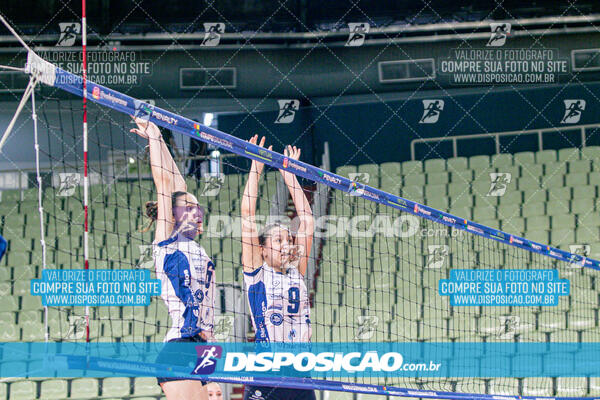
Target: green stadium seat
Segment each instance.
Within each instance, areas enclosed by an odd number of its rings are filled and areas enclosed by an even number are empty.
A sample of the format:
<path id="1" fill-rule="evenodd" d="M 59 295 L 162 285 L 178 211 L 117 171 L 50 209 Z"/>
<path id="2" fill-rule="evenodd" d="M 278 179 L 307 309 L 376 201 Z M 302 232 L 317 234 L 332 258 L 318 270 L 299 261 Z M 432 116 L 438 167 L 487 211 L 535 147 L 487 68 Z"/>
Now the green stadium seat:
<path id="1" fill-rule="evenodd" d="M 420 161 L 404 161 L 406 162 L 402 162 L 402 174 L 405 176 L 410 175 L 416 173 L 422 173 L 423 171 L 423 163 Z"/>
<path id="2" fill-rule="evenodd" d="M 357 172 L 367 173 L 370 175 L 370 179 L 372 180 L 379 177 L 380 171 L 380 166 L 377 164 L 362 164 L 357 167 Z M 278 180 L 279 175 L 275 174 L 273 176 L 274 178 L 276 175 Z M 274 172 L 278 173 L 278 170 Z"/>
<path id="3" fill-rule="evenodd" d="M 492 155 L 490 160 L 493 167 L 499 168 L 508 167 L 512 167 L 513 165 L 513 158 L 512 154 L 508 153 L 499 153 L 501 154 L 496 154 Z"/>
<path id="4" fill-rule="evenodd" d="M 446 189 L 446 185 L 442 184 L 437 184 L 435 185 L 428 185 L 424 187 L 424 194 L 426 199 L 441 197 L 445 197 L 447 194 Z"/>
<path id="5" fill-rule="evenodd" d="M 494 207 L 475 207 L 473 210 L 473 220 L 476 221 L 494 219 L 496 218 L 496 208 Z"/>
<path id="6" fill-rule="evenodd" d="M 593 214 L 595 207 L 596 199 L 588 199 L 584 198 L 582 199 L 575 199 L 571 201 L 571 212 L 575 214 L 579 214 L 585 217 L 587 215 Z"/>
<path id="7" fill-rule="evenodd" d="M 37 389 L 36 382 L 30 380 L 24 381 L 11 382 L 9 389 L 10 391 L 10 400 L 29 400 L 37 398 Z"/>
<path id="8" fill-rule="evenodd" d="M 129 396 L 131 392 L 130 378 L 110 377 L 112 378 L 106 378 L 102 380 L 102 396 L 105 397 L 113 396 L 116 397 L 120 397 Z"/>
<path id="9" fill-rule="evenodd" d="M 489 393 L 495 395 L 513 396 L 519 393 L 519 383 L 518 379 L 514 378 L 494 378 L 489 381 Z"/>
<path id="10" fill-rule="evenodd" d="M 525 218 L 509 218 L 507 219 L 501 219 L 501 230 L 520 236 L 525 230 Z"/>
<path id="11" fill-rule="evenodd" d="M 484 169 L 488 169 L 490 167 L 490 163 L 489 156 L 485 155 L 477 155 L 479 156 L 475 156 L 469 157 L 469 168 L 476 171 Z"/>
<path id="12" fill-rule="evenodd" d="M 592 186 L 600 186 L 600 171 L 596 171 L 588 174 L 588 184 Z"/>
<path id="13" fill-rule="evenodd" d="M 519 166 L 519 177 L 538 177 L 538 178 L 544 175 L 544 166 L 541 164 L 525 164 L 527 165 L 523 165 Z"/>
<path id="14" fill-rule="evenodd" d="M 557 186 L 564 186 L 565 184 L 565 178 L 563 174 L 551 173 L 546 173 L 545 175 L 541 177 L 541 187 L 544 188 L 549 188 Z"/>
<path id="15" fill-rule="evenodd" d="M 40 399 L 57 399 L 61 400 L 68 397 L 68 382 L 63 379 L 53 379 L 41 382 L 41 394 Z"/>
<path id="16" fill-rule="evenodd" d="M 444 159 L 429 159 L 424 161 L 424 170 L 429 173 L 432 172 L 439 172 L 446 171 L 446 160 Z"/>
<path id="17" fill-rule="evenodd" d="M 385 162 L 387 163 L 382 163 L 380 166 L 380 174 L 382 178 L 387 177 L 391 177 L 396 178 L 400 176 L 401 174 L 401 164 L 397 162 Z"/>
<path id="18" fill-rule="evenodd" d="M 550 217 L 544 216 L 534 216 L 527 218 L 526 223 L 527 221 L 527 230 L 530 231 L 539 230 L 543 230 L 548 231 L 550 228 Z"/>
<path id="19" fill-rule="evenodd" d="M 596 186 L 576 186 L 574 187 L 573 188 L 573 199 L 577 200 L 580 199 L 593 199 L 597 198 L 596 190 Z"/>
<path id="20" fill-rule="evenodd" d="M 517 178 L 517 188 L 522 191 L 529 190 L 540 187 L 539 181 L 539 177 L 526 177 L 528 176 L 524 177 Z"/>
<path id="21" fill-rule="evenodd" d="M 569 187 L 558 186 L 556 187 L 552 187 L 547 189 L 548 196 L 548 200 L 551 201 L 555 200 L 553 201 L 559 200 L 567 202 L 571 199 L 571 188 Z"/>
<path id="22" fill-rule="evenodd" d="M 586 146 L 581 149 L 581 158 L 584 159 L 596 159 L 600 158 L 600 146 Z"/>
<path id="23" fill-rule="evenodd" d="M 596 327 L 596 319 L 597 311 L 593 308 L 576 308 L 569 312 L 568 317 L 568 329 L 574 330 L 580 330 L 594 328 Z M 572 290 L 578 290 L 578 288 L 573 288 L 572 286 Z"/>
<path id="24" fill-rule="evenodd" d="M 546 204 L 546 214 L 551 216 L 556 215 L 566 214 L 570 213 L 570 211 L 569 202 L 558 200 L 549 200 Z"/>
<path id="25" fill-rule="evenodd" d="M 404 185 L 406 186 L 411 185 L 415 185 L 424 186 L 426 183 L 426 178 L 425 174 L 416 172 L 408 175 L 404 175 Z"/>
<path id="26" fill-rule="evenodd" d="M 587 173 L 591 172 L 592 167 L 592 163 L 591 160 L 587 160 L 583 159 L 585 160 L 570 161 L 568 171 L 569 169 L 569 173 Z"/>
<path id="27" fill-rule="evenodd" d="M 595 243 L 600 241 L 599 228 L 597 227 L 581 227 L 576 229 L 575 234 L 576 243 Z"/>
<path id="28" fill-rule="evenodd" d="M 558 151 L 558 160 L 561 161 L 567 161 L 571 162 L 580 159 L 580 150 L 577 148 L 564 148 L 559 150 Z"/>
<path id="29" fill-rule="evenodd" d="M 26 342 L 30 342 L 43 341 L 45 338 L 44 329 L 44 325 L 40 322 L 37 323 L 29 322 L 22 325 L 22 340 Z"/>
<path id="30" fill-rule="evenodd" d="M 485 383 L 486 382 L 482 379 L 473 378 L 468 380 L 462 381 L 458 381 L 456 385 L 456 393 L 486 393 Z"/>
<path id="31" fill-rule="evenodd" d="M 544 215 L 545 212 L 547 212 L 546 207 L 547 205 L 541 202 L 525 202 L 522 207 L 522 216 L 526 218 L 536 216 Z M 568 209 L 568 202 L 567 207 Z"/>
<path id="32" fill-rule="evenodd" d="M 557 311 L 542 311 L 538 316 L 538 326 L 540 331 L 544 332 L 548 332 L 566 329 L 566 317 L 565 313 Z"/>
<path id="33" fill-rule="evenodd" d="M 521 152 L 515 153 L 513 157 L 514 163 L 516 165 L 527 165 L 534 164 L 535 162 L 535 157 L 533 152 L 529 152 L 528 151 L 524 152 Z"/>
<path id="34" fill-rule="evenodd" d="M 468 161 L 466 157 L 453 157 L 455 158 L 451 158 L 447 159 L 446 166 L 447 171 L 452 172 L 459 172 L 464 171 L 468 169 Z"/>
<path id="35" fill-rule="evenodd" d="M 514 188 L 510 188 L 513 190 L 507 190 L 503 195 L 499 197 L 499 204 L 502 205 L 515 205 L 520 206 L 522 202 L 522 197 L 523 193 L 519 190 L 515 190 Z"/>
<path id="36" fill-rule="evenodd" d="M 468 220 L 472 220 L 472 209 L 469 207 L 465 207 L 458 205 L 461 204 L 457 202 L 456 205 L 451 206 L 449 213 L 460 218 L 463 218 Z"/>
<path id="37" fill-rule="evenodd" d="M 99 382 L 97 379 L 89 378 L 81 378 L 71 381 L 71 388 L 70 397 L 75 399 L 88 398 L 95 398 L 99 396 Z"/>
<path id="38" fill-rule="evenodd" d="M 571 214 L 557 214 L 551 216 L 551 227 L 554 231 L 554 229 L 566 229 L 575 227 L 575 216 Z"/>
<path id="39" fill-rule="evenodd" d="M 434 319 L 425 319 L 419 322 L 419 333 L 420 339 L 424 340 L 447 341 L 448 339 L 448 333 L 446 327 L 446 320 L 439 318 Z"/>
<path id="40" fill-rule="evenodd" d="M 344 165 L 346 166 L 341 166 L 336 169 L 336 174 L 346 177 L 348 177 L 348 174 L 357 172 L 357 167 L 353 165 Z"/>
<path id="41" fill-rule="evenodd" d="M 553 393 L 553 384 L 551 378 L 525 378 L 523 381 L 523 395 L 530 396 L 551 396 Z"/>
<path id="42" fill-rule="evenodd" d="M 573 397 L 579 397 L 587 395 L 587 385 L 586 378 L 580 377 L 558 377 L 557 380 L 556 396 Z"/>
<path id="43" fill-rule="evenodd" d="M 566 175 L 565 178 L 565 185 L 573 187 L 574 186 L 581 186 L 588 185 L 588 174 L 583 172 L 578 172 L 580 173 L 571 173 Z"/>
<path id="44" fill-rule="evenodd" d="M 547 193 L 546 189 L 542 189 L 541 187 L 533 187 L 523 191 L 523 199 L 522 203 L 525 204 L 529 203 L 546 202 L 547 200 Z"/>
<path id="45" fill-rule="evenodd" d="M 402 189 L 402 197 L 411 200 L 420 202 L 424 197 L 424 187 L 421 185 L 410 185 L 408 186 L 403 186 Z"/>
<path id="46" fill-rule="evenodd" d="M 134 396 L 157 396 L 162 394 L 162 390 L 158 384 L 156 378 L 150 377 L 139 377 L 134 379 Z"/>
<path id="47" fill-rule="evenodd" d="M 553 162 L 557 161 L 556 151 L 554 150 L 543 150 L 535 153 L 535 162 L 539 164 L 542 163 Z"/>
<path id="48" fill-rule="evenodd" d="M 0 312 L 15 311 L 19 310 L 18 309 L 18 305 L 17 298 L 12 296 L 1 296 L 0 299 Z"/>
<path id="49" fill-rule="evenodd" d="M 582 338 L 582 342 L 586 343 L 589 342 L 600 342 L 600 328 L 591 328 L 593 329 L 584 330 L 581 332 Z M 597 383 L 600 385 L 600 379 Z"/>
<path id="50" fill-rule="evenodd" d="M 590 386 L 589 395 L 593 396 L 597 396 L 600 395 L 600 377 L 590 377 Z"/>
<path id="51" fill-rule="evenodd" d="M 551 231 L 551 239 L 550 241 L 553 246 L 557 246 L 566 245 L 570 244 L 575 243 L 575 232 L 571 229 L 556 229 Z"/>
<path id="52" fill-rule="evenodd" d="M 517 218 L 520 217 L 521 211 L 521 202 L 512 202 L 514 203 L 502 204 L 497 208 L 497 214 L 499 219 L 505 220 L 513 218 Z"/>
<path id="53" fill-rule="evenodd" d="M 417 341 L 418 337 L 418 321 L 406 318 L 397 318 L 392 320 L 390 324 L 390 340 L 394 342 L 413 342 Z"/>
<path id="54" fill-rule="evenodd" d="M 323 391 L 323 400 L 355 400 L 354 393 L 349 392 L 329 391 Z M 418 400 L 416 399 L 410 399 L 413 400 Z"/>
<path id="55" fill-rule="evenodd" d="M 449 337 L 454 339 L 456 338 L 463 337 L 466 335 L 471 334 L 477 330 L 477 320 L 475 315 L 461 315 L 450 318 L 449 323 Z"/>
<path id="56" fill-rule="evenodd" d="M 448 209 L 449 203 L 449 198 L 447 197 L 432 197 L 434 198 L 426 199 L 424 203 L 428 206 L 436 209 L 446 211 L 444 210 Z"/>
<path id="57" fill-rule="evenodd" d="M 447 172 L 428 172 L 427 175 L 427 184 L 430 185 L 438 185 L 442 184 L 444 185 L 448 184 L 449 180 L 449 173 Z"/>
<path id="58" fill-rule="evenodd" d="M 549 333 L 550 337 L 550 343 L 567 342 L 579 342 L 579 335 L 577 331 L 573 330 L 562 330 Z"/>

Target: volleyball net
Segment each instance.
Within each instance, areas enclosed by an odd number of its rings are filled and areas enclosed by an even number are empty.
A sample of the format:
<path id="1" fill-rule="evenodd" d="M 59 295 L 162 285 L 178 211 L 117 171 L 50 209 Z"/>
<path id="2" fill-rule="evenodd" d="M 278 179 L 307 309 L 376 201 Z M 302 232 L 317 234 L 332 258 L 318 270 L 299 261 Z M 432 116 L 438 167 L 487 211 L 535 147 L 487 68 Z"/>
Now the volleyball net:
<path id="1" fill-rule="evenodd" d="M 305 281 L 310 295 L 312 342 L 349 343 L 473 343 L 533 343 L 592 342 L 598 327 L 598 261 L 486 226 L 412 201 L 406 187 L 401 184 L 400 164 L 341 168 L 338 174 L 285 156 L 88 80 L 86 96 L 89 104 L 89 151 L 99 157 L 89 164 L 88 188 L 82 187 L 79 124 L 82 109 L 75 101 L 54 99 L 51 93 L 38 100 L 38 124 L 46 138 L 39 150 L 50 171 L 38 208 L 38 192 L 18 204 L 20 212 L 26 214 L 24 236 L 32 239 L 32 258 L 41 257 L 40 239 L 44 238 L 46 261 L 33 259 L 47 269 L 74 269 L 83 265 L 84 227 L 83 190 L 89 190 L 89 269 L 146 269 L 154 273 L 152 252 L 153 228 L 143 233 L 145 202 L 157 199 L 145 143 L 131 132 L 130 114 L 209 146 L 207 156 L 197 158 L 197 175 L 185 177 L 188 192 L 195 193 L 207 212 L 200 242 L 216 265 L 215 340 L 223 342 L 243 342 L 253 337 L 241 268 L 241 200 L 252 159 L 265 164 L 257 200 L 257 223 L 260 227 L 276 220 L 291 224 L 292 234 L 298 217 L 279 170 L 294 173 L 312 206 L 315 229 Z M 524 359 L 506 357 L 494 365 L 480 366 L 485 371 L 498 367 L 498 374 L 470 376 L 433 376 L 426 374 L 366 374 L 305 382 L 289 379 L 288 386 L 385 394 L 395 394 L 403 396 L 456 398 L 459 393 L 471 393 L 473 398 L 497 395 L 512 396 L 535 393 L 535 397 L 555 394 L 557 382 L 577 393 L 582 384 L 589 390 L 590 377 L 533 376 L 518 375 Z M 23 340 L 35 340 L 41 328 L 51 341 L 132 342 L 161 342 L 171 324 L 161 297 L 153 297 L 150 306 L 48 307 L 42 328 L 39 318 L 23 329 Z M 83 97 L 83 78 L 56 67 L 30 51 L 26 71 L 34 81 Z M 445 361 L 448 372 L 461 370 L 473 355 L 455 354 Z M 534 285 L 534 281 L 558 285 L 569 279 L 568 292 L 549 292 Z M 22 311 L 40 309 L 25 296 Z M 190 168 L 175 157 L 184 176 Z M 285 379 L 273 379 L 272 384 L 285 386 Z M 529 280 L 528 292 L 516 287 Z M 488 285 L 484 296 L 475 285 Z M 52 147 L 57 137 L 61 148 Z"/>

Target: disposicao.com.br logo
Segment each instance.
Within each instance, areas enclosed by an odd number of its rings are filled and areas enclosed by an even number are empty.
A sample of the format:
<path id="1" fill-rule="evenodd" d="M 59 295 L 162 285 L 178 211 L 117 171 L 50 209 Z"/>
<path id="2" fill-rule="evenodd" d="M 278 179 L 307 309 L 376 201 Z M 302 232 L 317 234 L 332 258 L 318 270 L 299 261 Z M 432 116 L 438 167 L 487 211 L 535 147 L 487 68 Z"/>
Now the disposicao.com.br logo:
<path id="1" fill-rule="evenodd" d="M 289 372 L 294 371 L 299 373 L 314 372 L 337 372 L 346 373 L 367 372 L 428 371 L 438 371 L 442 364 L 431 361 L 427 363 L 405 363 L 402 354 L 395 352 L 389 352 L 381 354 L 375 350 L 366 352 L 351 352 L 347 353 L 337 352 L 322 352 L 318 353 L 306 352 L 297 353 L 289 352 L 262 352 L 256 353 L 228 352 L 225 356 L 222 372 L 236 372 L 240 373 L 251 372 L 277 372 L 285 370 Z"/>

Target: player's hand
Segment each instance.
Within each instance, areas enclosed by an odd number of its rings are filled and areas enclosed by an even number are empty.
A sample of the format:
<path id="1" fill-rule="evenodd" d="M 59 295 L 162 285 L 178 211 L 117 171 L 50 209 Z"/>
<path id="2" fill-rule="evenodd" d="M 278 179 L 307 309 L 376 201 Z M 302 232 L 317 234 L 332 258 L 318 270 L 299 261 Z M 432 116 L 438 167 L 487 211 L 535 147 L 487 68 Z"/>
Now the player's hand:
<path id="1" fill-rule="evenodd" d="M 294 146 L 289 145 L 285 147 L 284 151 L 284 155 L 289 158 L 295 160 L 299 160 L 301 152 L 301 149 Z"/>
<path id="2" fill-rule="evenodd" d="M 254 135 L 253 137 L 249 139 L 249 143 L 256 145 L 257 145 L 257 141 L 259 147 L 264 147 L 265 142 L 266 138 L 263 136 L 260 141 L 259 143 L 258 140 L 258 135 Z M 264 164 L 260 162 L 253 160 L 252 162 L 256 167 L 256 171 L 260 174 L 261 174 L 264 167 Z M 272 150 L 272 145 L 271 145 L 266 149 L 271 150 Z"/>
<path id="3" fill-rule="evenodd" d="M 135 133 L 141 137 L 147 139 L 160 139 L 162 136 L 160 131 L 157 126 L 153 123 L 149 121 L 140 119 L 141 118 L 131 117 L 137 125 L 137 128 L 130 129 L 130 132 Z"/>

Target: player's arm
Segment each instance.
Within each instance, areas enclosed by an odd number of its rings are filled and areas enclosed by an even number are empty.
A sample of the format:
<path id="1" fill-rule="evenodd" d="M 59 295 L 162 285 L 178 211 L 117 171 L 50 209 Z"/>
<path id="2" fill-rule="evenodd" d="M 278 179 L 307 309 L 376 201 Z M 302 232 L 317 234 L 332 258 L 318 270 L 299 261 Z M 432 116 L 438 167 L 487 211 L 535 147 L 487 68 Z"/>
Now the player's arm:
<path id="1" fill-rule="evenodd" d="M 135 118 L 135 121 L 138 127 L 130 130 L 140 136 L 148 139 L 149 143 L 149 151 L 151 168 L 154 182 L 157 189 L 158 204 L 157 217 L 157 226 L 155 236 L 156 241 L 163 241 L 169 237 L 173 229 L 174 223 L 171 202 L 172 193 L 175 191 L 186 191 L 186 186 L 185 182 L 173 160 L 158 128 L 154 123 Z"/>
<path id="2" fill-rule="evenodd" d="M 312 245 L 314 230 L 314 223 L 312 211 L 310 204 L 304 192 L 297 179 L 296 175 L 286 170 L 280 170 L 286 185 L 291 195 L 300 222 L 296 236 L 295 243 L 299 248 L 299 255 L 298 271 L 303 275 L 305 274 Z M 301 150 L 294 146 L 287 146 L 284 150 L 284 155 L 290 159 L 299 160 Z"/>
<path id="3" fill-rule="evenodd" d="M 264 164 L 253 160 L 243 194 L 241 204 L 242 230 L 242 263 L 245 272 L 251 272 L 262 265 L 262 256 L 260 253 L 257 228 L 255 219 L 257 196 L 258 198 L 258 183 L 264 167 Z M 254 135 L 248 142 L 256 144 L 258 139 L 258 135 Z M 262 137 L 258 146 L 264 147 L 265 137 Z M 273 146 L 269 146 L 269 151 Z"/>

